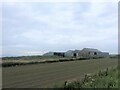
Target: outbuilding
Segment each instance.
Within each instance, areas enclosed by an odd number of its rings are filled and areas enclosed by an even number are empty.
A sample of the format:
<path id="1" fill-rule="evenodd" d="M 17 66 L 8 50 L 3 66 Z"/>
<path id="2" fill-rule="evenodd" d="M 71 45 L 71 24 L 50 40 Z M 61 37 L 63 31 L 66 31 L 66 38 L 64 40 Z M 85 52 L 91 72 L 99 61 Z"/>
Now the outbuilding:
<path id="1" fill-rule="evenodd" d="M 94 57 L 105 57 L 109 56 L 109 53 L 105 52 L 101 52 L 100 50 L 91 48 L 83 48 L 79 54 L 80 57 L 89 57 L 87 58 Z"/>

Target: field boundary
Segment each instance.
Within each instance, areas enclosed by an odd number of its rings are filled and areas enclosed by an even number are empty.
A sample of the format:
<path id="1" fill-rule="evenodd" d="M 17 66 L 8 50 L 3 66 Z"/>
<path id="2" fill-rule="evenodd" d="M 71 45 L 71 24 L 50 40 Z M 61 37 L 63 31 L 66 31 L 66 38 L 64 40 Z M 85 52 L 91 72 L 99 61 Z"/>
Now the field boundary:
<path id="1" fill-rule="evenodd" d="M 4 62 L 3 60 L 2 65 L 2 67 L 12 67 L 21 66 L 22 64 L 22 66 L 26 65 L 37 64 L 41 64 L 52 63 L 63 62 L 74 61 L 79 60 L 83 60 L 96 59 L 100 59 L 101 57 L 97 58 L 70 58 L 66 59 L 68 58 L 63 59 L 65 58 L 61 59 L 51 60 L 37 61 L 23 62 Z"/>

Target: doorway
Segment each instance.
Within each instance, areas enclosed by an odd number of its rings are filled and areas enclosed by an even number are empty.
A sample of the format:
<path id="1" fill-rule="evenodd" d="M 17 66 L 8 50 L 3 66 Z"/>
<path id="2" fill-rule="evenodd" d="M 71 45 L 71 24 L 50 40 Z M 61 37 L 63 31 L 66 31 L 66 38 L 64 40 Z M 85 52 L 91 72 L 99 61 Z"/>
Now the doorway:
<path id="1" fill-rule="evenodd" d="M 75 57 L 78 55 L 75 53 L 72 55 Z"/>

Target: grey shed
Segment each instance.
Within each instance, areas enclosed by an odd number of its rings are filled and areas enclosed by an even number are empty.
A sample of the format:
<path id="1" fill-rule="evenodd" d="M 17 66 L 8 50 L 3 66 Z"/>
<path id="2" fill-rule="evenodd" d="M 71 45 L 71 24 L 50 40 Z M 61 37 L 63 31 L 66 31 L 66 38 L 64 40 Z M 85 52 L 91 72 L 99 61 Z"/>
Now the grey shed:
<path id="1" fill-rule="evenodd" d="M 89 48 L 85 48 L 81 50 L 80 55 L 82 57 L 103 57 L 104 55 L 104 53 L 97 49 Z"/>

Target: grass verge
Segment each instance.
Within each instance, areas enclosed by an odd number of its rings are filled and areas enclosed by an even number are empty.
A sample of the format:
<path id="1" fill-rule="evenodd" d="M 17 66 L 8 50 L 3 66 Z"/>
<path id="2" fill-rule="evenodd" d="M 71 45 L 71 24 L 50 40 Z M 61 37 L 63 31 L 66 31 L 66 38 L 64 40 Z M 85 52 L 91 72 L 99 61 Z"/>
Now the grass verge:
<path id="1" fill-rule="evenodd" d="M 102 71 L 101 70 L 97 73 L 93 75 L 87 74 L 85 76 L 82 80 L 78 81 L 80 80 L 76 81 L 70 81 L 72 82 L 66 81 L 63 83 L 65 84 L 59 87 L 56 85 L 55 84 L 55 88 L 66 88 L 70 89 L 79 88 L 118 88 L 118 83 L 120 83 L 120 80 L 118 80 L 118 71 L 117 67 L 113 67 L 115 68 L 109 68 L 108 70 L 108 68 Z"/>

